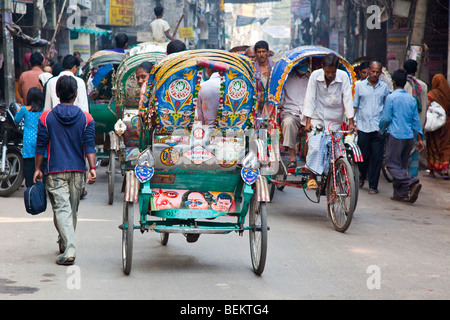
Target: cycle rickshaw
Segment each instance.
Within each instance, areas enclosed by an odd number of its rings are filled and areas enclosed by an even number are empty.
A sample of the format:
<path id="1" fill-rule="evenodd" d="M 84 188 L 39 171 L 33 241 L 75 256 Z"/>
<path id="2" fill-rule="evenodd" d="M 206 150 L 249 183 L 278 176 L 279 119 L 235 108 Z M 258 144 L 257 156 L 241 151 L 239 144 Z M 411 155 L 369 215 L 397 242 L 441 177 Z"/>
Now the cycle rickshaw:
<path id="1" fill-rule="evenodd" d="M 170 55 L 160 61 L 153 69 L 148 82 L 146 101 L 140 112 L 142 127 L 140 139 L 140 152 L 134 170 L 126 170 L 124 188 L 123 222 L 119 227 L 122 231 L 122 258 L 124 274 L 129 274 L 132 266 L 133 238 L 134 230 L 159 232 L 162 244 L 167 244 L 170 233 L 184 234 L 188 242 L 195 242 L 201 234 L 228 234 L 234 232 L 240 235 L 249 230 L 251 258 L 254 272 L 259 275 L 263 272 L 266 259 L 268 230 L 266 204 L 269 199 L 267 180 L 259 171 L 258 149 L 254 147 L 255 86 L 253 65 L 247 57 L 219 50 L 193 50 Z M 220 105 L 214 125 L 206 126 L 194 120 L 202 78 L 206 68 L 219 72 L 221 80 L 220 93 Z M 135 224 L 134 213 L 139 215 L 139 223 Z M 248 225 L 245 221 L 248 212 Z"/>
<path id="2" fill-rule="evenodd" d="M 270 186 L 270 195 L 272 200 L 276 188 L 282 190 L 287 186 L 303 189 L 307 199 L 319 204 L 321 196 L 326 195 L 327 205 L 327 215 L 331 220 L 336 231 L 345 232 L 350 225 L 357 202 L 358 192 L 358 171 L 356 163 L 363 160 L 358 146 L 348 139 L 345 141 L 344 135 L 350 132 L 345 130 L 345 124 L 340 124 L 341 129 L 336 132 L 328 128 L 315 128 L 317 134 L 330 135 L 331 139 L 328 150 L 331 155 L 331 160 L 327 170 L 321 175 L 317 177 L 318 188 L 313 191 L 307 189 L 307 182 L 310 171 L 305 164 L 307 149 L 306 133 L 302 128 L 297 138 L 298 144 L 297 156 L 300 156 L 300 162 L 296 168 L 288 169 L 286 163 L 287 154 L 281 144 L 282 139 L 278 106 L 282 98 L 283 89 L 291 71 L 299 64 L 304 63 L 308 65 L 311 72 L 322 67 L 322 58 L 329 53 L 335 53 L 339 58 L 339 68 L 347 73 L 354 90 L 355 76 L 352 66 L 338 54 L 327 48 L 311 46 L 307 46 L 294 49 L 290 51 L 276 62 L 272 70 L 269 87 L 269 118 L 267 122 L 267 132 L 269 151 L 269 164 L 265 166 L 266 172 L 272 173 L 267 176 Z"/>
<path id="3" fill-rule="evenodd" d="M 114 97 L 113 85 L 116 71 L 121 62 L 124 57 L 124 53 L 119 53 L 107 50 L 102 50 L 95 53 L 91 56 L 82 70 L 82 78 L 85 82 L 87 86 L 89 109 L 90 114 L 93 116 L 95 122 L 97 159 L 98 162 L 108 161 L 110 158 L 110 142 L 114 132 L 114 126 L 117 120 L 117 112 Z M 111 168 L 107 169 L 108 179 L 108 190 L 111 190 L 111 177 L 115 175 L 111 173 Z M 112 198 L 109 194 L 109 204 L 112 204 Z"/>
<path id="4" fill-rule="evenodd" d="M 138 117 L 140 96 L 140 89 L 137 83 L 135 71 L 142 62 L 148 62 L 155 63 L 166 56 L 166 47 L 155 43 L 148 42 L 139 44 L 129 50 L 126 54 L 117 68 L 113 81 L 113 90 L 114 94 L 113 98 L 116 117 L 113 129 L 109 133 L 109 142 L 108 185 L 108 198 L 109 204 L 113 204 L 116 167 L 116 156 L 119 161 L 121 174 L 124 175 L 126 169 L 135 165 L 135 161 L 139 151 L 139 140 L 140 130 L 138 121 Z"/>

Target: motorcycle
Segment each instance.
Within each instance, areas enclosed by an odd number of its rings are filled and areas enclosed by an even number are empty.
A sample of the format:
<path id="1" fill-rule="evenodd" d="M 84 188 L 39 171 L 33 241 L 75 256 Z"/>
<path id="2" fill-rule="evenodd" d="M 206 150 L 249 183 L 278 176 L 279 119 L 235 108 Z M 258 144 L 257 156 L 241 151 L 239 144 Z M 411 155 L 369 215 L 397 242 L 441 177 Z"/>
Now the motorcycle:
<path id="1" fill-rule="evenodd" d="M 0 161 L 0 196 L 7 197 L 16 191 L 22 184 L 24 177 L 24 171 L 22 155 L 22 151 L 23 131 L 20 126 L 14 120 L 14 115 L 16 114 L 18 106 L 16 103 L 11 103 L 9 107 L 5 103 L 0 103 L 0 142 L 1 146 Z"/>

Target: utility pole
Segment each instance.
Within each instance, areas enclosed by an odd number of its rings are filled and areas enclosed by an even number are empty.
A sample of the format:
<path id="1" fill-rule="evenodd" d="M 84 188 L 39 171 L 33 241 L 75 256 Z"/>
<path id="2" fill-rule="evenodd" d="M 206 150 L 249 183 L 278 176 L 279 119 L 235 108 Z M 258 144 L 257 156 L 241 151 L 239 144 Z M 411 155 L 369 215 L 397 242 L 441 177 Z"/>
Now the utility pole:
<path id="1" fill-rule="evenodd" d="M 2 7 L 1 11 L 2 17 L 2 32 L 3 58 L 4 80 L 5 101 L 8 105 L 15 101 L 15 81 L 14 58 L 14 49 L 12 36 L 7 26 L 10 26 L 12 22 L 12 0 L 1 0 Z"/>
<path id="2" fill-rule="evenodd" d="M 414 18 L 413 28 L 410 43 L 409 50 L 410 48 L 409 58 L 417 61 L 418 65 L 416 76 L 419 77 L 420 75 L 421 64 L 421 60 L 423 48 L 424 35 L 425 31 L 426 19 L 427 14 L 428 0 L 416 0 L 416 4 Z"/>

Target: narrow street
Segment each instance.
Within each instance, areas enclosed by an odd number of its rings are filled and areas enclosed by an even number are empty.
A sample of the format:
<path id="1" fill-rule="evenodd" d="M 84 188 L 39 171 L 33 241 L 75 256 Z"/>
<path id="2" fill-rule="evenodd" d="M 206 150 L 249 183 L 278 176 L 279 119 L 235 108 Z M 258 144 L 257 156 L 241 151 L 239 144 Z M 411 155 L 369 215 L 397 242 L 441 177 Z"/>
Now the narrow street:
<path id="1" fill-rule="evenodd" d="M 267 263 L 261 278 L 252 273 L 248 235 L 202 235 L 196 243 L 187 243 L 183 235 L 171 235 L 167 246 L 160 245 L 159 234 L 134 232 L 133 268 L 129 276 L 123 274 L 121 260 L 121 232 L 118 228 L 122 218 L 120 182 L 116 183 L 116 193 L 114 205 L 107 205 L 107 189 L 105 169 L 99 167 L 99 177 L 95 185 L 88 187 L 88 196 L 80 205 L 77 233 L 77 258 L 74 266 L 60 266 L 54 263 L 57 255 L 56 232 L 52 220 L 51 208 L 36 217 L 27 214 L 23 205 L 23 187 L 8 198 L 1 198 L 0 217 L 0 300 L 73 299 L 119 299 L 206 300 L 377 299 L 448 299 L 450 295 L 450 257 L 449 253 L 450 201 L 449 182 L 438 178 L 433 180 L 422 179 L 423 187 L 417 202 L 413 205 L 390 201 L 392 186 L 380 177 L 379 195 L 369 195 L 366 188 L 360 189 L 359 201 L 352 224 L 345 234 L 336 232 L 326 217 L 325 198 L 318 204 L 310 203 L 299 189 L 287 188 L 282 192 L 276 191 L 274 202 L 268 205 L 269 240 Z M 115 181 L 122 181 L 118 174 Z"/>

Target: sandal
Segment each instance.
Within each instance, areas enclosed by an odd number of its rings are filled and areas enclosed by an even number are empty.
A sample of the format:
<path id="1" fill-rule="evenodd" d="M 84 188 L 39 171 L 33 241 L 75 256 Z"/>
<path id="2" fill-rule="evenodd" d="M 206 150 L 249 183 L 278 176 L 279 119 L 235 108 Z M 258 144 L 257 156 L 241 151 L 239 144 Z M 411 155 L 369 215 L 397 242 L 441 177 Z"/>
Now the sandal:
<path id="1" fill-rule="evenodd" d="M 373 195 L 374 194 L 378 194 L 379 193 L 378 189 L 369 189 L 369 192 L 368 193 Z"/>
<path id="2" fill-rule="evenodd" d="M 318 189 L 318 187 L 317 183 L 315 179 L 310 179 L 309 181 L 308 179 L 307 185 L 307 189 Z"/>
<path id="3" fill-rule="evenodd" d="M 66 261 L 61 261 L 57 260 L 56 263 L 59 265 L 73 265 L 75 260 L 75 258 L 74 257 L 70 257 L 65 260 Z"/>

